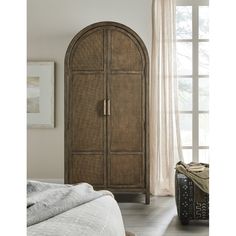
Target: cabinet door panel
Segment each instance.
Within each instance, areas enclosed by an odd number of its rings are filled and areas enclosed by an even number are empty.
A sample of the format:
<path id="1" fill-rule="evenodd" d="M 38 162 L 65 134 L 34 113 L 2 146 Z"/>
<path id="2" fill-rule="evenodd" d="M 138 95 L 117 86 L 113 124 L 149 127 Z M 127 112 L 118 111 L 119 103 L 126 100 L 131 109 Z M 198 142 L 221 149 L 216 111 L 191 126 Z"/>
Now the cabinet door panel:
<path id="1" fill-rule="evenodd" d="M 118 154 L 116 155 L 110 155 L 110 170 L 109 174 L 110 184 L 111 187 L 117 187 L 121 186 L 126 187 L 124 186 L 131 187 L 144 187 L 144 174 L 143 163 L 143 159 L 142 155 L 126 154 Z"/>
<path id="2" fill-rule="evenodd" d="M 136 44 L 135 44 L 134 40 L 131 39 L 131 35 L 127 36 L 127 32 L 125 33 L 121 31 L 115 30 L 117 31 L 113 30 L 111 32 L 111 69 L 114 70 L 136 71 L 142 70 L 142 60 L 141 55 Z"/>
<path id="3" fill-rule="evenodd" d="M 83 155 L 79 154 L 81 155 L 72 155 L 71 171 L 70 173 L 71 179 L 71 183 L 86 182 L 90 184 L 100 186 L 104 186 L 105 184 L 105 175 L 104 177 L 106 165 L 104 165 L 104 159 L 103 155 Z"/>
<path id="4" fill-rule="evenodd" d="M 104 147 L 105 135 L 104 129 L 105 121 L 103 111 L 103 101 L 105 96 L 104 91 L 104 80 L 103 75 L 91 74 L 74 74 L 71 88 L 72 92 L 71 97 L 71 130 L 72 136 L 71 140 L 72 144 L 72 151 L 104 151 Z"/>
<path id="5" fill-rule="evenodd" d="M 132 151 L 139 152 L 143 151 L 143 121 L 142 98 L 142 78 L 140 74 L 121 74 L 111 75 L 110 88 L 111 111 L 111 115 L 109 119 L 110 123 L 109 129 L 110 137 L 110 151 Z"/>
<path id="6" fill-rule="evenodd" d="M 104 68 L 104 34 L 103 30 L 97 30 L 92 33 L 89 33 L 83 36 L 76 45 L 73 52 L 71 60 L 72 68 L 74 70 L 88 70 L 86 71 L 103 70 Z"/>

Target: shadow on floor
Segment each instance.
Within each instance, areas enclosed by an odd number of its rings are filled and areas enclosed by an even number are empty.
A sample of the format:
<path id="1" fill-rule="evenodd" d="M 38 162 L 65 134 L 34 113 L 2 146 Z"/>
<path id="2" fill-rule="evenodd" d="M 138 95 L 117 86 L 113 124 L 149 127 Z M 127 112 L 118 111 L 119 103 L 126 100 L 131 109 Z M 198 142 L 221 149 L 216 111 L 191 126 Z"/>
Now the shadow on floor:
<path id="1" fill-rule="evenodd" d="M 145 195 L 143 194 L 135 194 L 137 193 L 129 194 L 125 193 L 121 193 L 119 194 L 114 194 L 114 196 L 117 202 L 122 203 L 144 203 L 145 201 Z"/>

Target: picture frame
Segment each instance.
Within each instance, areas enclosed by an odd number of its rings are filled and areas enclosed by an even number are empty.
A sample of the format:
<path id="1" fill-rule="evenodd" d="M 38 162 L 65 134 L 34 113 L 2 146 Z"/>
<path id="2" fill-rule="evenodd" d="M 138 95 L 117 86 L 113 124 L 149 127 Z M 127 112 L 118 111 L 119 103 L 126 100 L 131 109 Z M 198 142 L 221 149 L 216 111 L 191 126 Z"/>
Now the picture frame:
<path id="1" fill-rule="evenodd" d="M 29 61 L 27 64 L 27 128 L 54 128 L 54 64 L 56 64 L 52 61 L 42 61 L 38 62 Z"/>

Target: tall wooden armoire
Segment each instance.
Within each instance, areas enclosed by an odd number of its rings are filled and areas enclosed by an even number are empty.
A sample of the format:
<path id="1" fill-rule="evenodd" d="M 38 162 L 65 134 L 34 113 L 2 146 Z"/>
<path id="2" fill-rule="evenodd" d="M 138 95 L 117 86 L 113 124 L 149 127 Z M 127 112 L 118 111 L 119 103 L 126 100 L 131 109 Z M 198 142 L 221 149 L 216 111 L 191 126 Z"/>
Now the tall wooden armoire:
<path id="1" fill-rule="evenodd" d="M 65 62 L 65 183 L 89 182 L 96 189 L 107 189 L 113 192 L 146 193 L 146 203 L 149 204 L 149 161 L 148 148 L 149 144 L 148 137 L 148 98 L 149 62 L 147 50 L 142 40 L 133 30 L 121 24 L 113 22 L 100 22 L 87 27 L 77 34 L 70 43 L 66 53 Z"/>

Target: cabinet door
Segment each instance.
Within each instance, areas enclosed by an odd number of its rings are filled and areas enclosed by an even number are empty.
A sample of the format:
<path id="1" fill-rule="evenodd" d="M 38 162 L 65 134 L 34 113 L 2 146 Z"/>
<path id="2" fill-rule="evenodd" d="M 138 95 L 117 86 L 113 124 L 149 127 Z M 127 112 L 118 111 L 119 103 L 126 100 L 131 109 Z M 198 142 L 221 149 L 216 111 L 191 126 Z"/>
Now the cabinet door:
<path id="1" fill-rule="evenodd" d="M 136 45 L 131 35 L 121 30 L 110 30 L 108 33 L 109 56 L 110 60 L 109 62 L 108 91 L 108 97 L 110 101 L 110 116 L 108 116 L 108 172 L 109 178 L 108 183 L 110 187 L 130 187 L 137 188 L 144 187 L 145 180 L 144 175 L 145 160 L 144 135 L 144 124 L 145 118 L 144 101 L 145 97 L 144 90 L 143 67 L 142 59 L 139 50 L 138 45 Z"/>
<path id="2" fill-rule="evenodd" d="M 74 52 L 71 61 L 71 66 L 69 90 L 69 137 L 69 161 L 68 165 L 69 171 L 69 183 L 87 182 L 93 185 L 102 187 L 106 186 L 106 119 L 104 115 L 104 100 L 106 97 L 106 89 L 104 67 L 104 30 L 97 30 L 84 36 L 74 45 Z"/>

